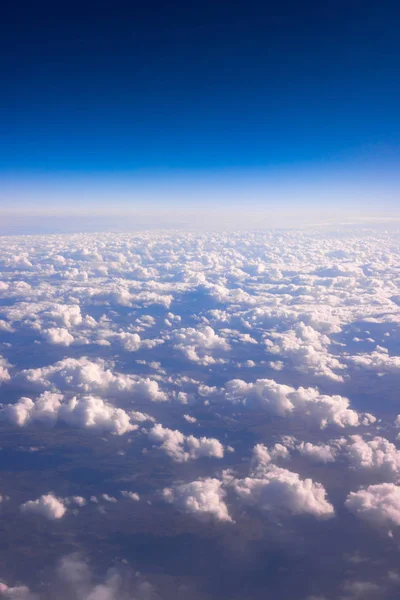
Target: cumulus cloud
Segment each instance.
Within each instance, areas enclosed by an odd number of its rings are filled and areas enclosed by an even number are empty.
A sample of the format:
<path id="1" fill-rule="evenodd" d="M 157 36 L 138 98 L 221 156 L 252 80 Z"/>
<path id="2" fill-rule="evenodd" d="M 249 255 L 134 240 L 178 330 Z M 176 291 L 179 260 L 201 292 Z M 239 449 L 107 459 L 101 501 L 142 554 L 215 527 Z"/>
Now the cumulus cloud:
<path id="1" fill-rule="evenodd" d="M 184 414 L 183 417 L 187 422 L 193 424 L 197 422 L 197 419 L 194 417 L 187 414 Z"/>
<path id="2" fill-rule="evenodd" d="M 121 490 L 121 495 L 126 498 L 128 498 L 136 502 L 140 500 L 140 497 L 138 493 L 130 491 L 123 490 L 122 492 Z"/>
<path id="3" fill-rule="evenodd" d="M 179 510 L 201 519 L 212 517 L 219 521 L 232 521 L 224 500 L 227 493 L 222 489 L 222 482 L 214 478 L 206 478 L 208 479 L 194 481 L 189 483 L 178 485 L 163 490 L 163 496 L 166 501 L 173 504 Z"/>
<path id="4" fill-rule="evenodd" d="M 68 346 L 74 342 L 74 337 L 70 334 L 68 330 L 64 328 L 49 328 L 43 332 L 44 338 L 51 344 L 64 346 Z"/>
<path id="5" fill-rule="evenodd" d="M 17 403 L 6 405 L 0 414 L 0 418 L 15 425 L 22 426 L 35 422 L 52 425 L 59 421 L 75 427 L 100 431 L 107 431 L 117 435 L 122 435 L 127 432 L 136 430 L 139 426 L 131 422 L 131 416 L 124 410 L 116 407 L 96 396 L 84 396 L 67 399 L 61 394 L 49 392 L 45 392 L 34 400 L 26 397 L 21 398 Z"/>
<path id="6" fill-rule="evenodd" d="M 10 375 L 8 370 L 11 366 L 7 359 L 0 355 L 0 383 L 9 381 L 10 379 Z"/>
<path id="7" fill-rule="evenodd" d="M 253 450 L 250 475 L 241 479 L 235 478 L 234 474 L 226 474 L 225 479 L 226 485 L 231 485 L 238 496 L 244 503 L 268 512 L 298 514 L 309 514 L 319 518 L 328 518 L 334 516 L 334 509 L 326 497 L 326 491 L 322 484 L 314 482 L 310 479 L 301 479 L 299 474 L 278 466 L 272 461 L 282 458 L 286 459 L 289 455 L 287 448 L 281 444 L 275 444 L 271 451 L 264 444 L 257 444 Z"/>
<path id="8" fill-rule="evenodd" d="M 70 502 L 80 507 L 85 506 L 87 503 L 86 499 L 80 496 L 74 496 L 70 498 Z"/>
<path id="9" fill-rule="evenodd" d="M 305 456 L 313 462 L 320 463 L 329 463 L 335 461 L 335 448 L 334 448 L 327 444 L 313 444 L 309 442 L 302 442 L 295 447 L 300 453 L 301 455 Z"/>
<path id="10" fill-rule="evenodd" d="M 54 321 L 54 323 L 60 325 L 64 326 L 67 330 L 82 323 L 83 319 L 81 312 L 80 306 L 76 304 L 71 304 L 69 305 L 55 303 L 43 311 L 43 316 Z"/>
<path id="11" fill-rule="evenodd" d="M 353 468 L 370 472 L 381 477 L 385 480 L 395 481 L 399 478 L 400 472 L 400 451 L 398 451 L 394 444 L 390 442 L 385 438 L 378 436 L 366 442 L 361 436 L 355 435 L 350 437 L 350 442 L 346 448 L 347 455 Z"/>
<path id="12" fill-rule="evenodd" d="M 165 428 L 160 424 L 156 424 L 149 432 L 149 436 L 150 440 L 161 444 L 161 449 L 176 462 L 184 462 L 204 457 L 208 457 L 223 458 L 224 454 L 224 450 L 223 446 L 217 439 L 204 437 L 197 438 L 192 435 L 186 436 L 179 431 Z"/>
<path id="13" fill-rule="evenodd" d="M 38 514 L 50 520 L 56 520 L 62 518 L 67 511 L 63 499 L 58 498 L 51 493 L 44 495 L 37 499 L 38 500 L 28 501 L 20 506 L 21 512 L 28 514 Z"/>
<path id="14" fill-rule="evenodd" d="M 295 328 L 282 333 L 273 332 L 269 334 L 266 340 L 266 345 L 268 352 L 274 354 L 290 359 L 295 369 L 318 376 L 338 381 L 343 381 L 343 377 L 337 372 L 345 368 L 338 359 L 331 355 L 328 351 L 328 347 L 330 344 L 330 338 L 326 335 L 317 331 L 312 327 L 300 321 Z"/>
<path id="15" fill-rule="evenodd" d="M 290 458 L 290 454 L 286 446 L 282 444 L 276 443 L 270 450 L 263 444 L 257 444 L 253 449 L 253 454 L 251 464 L 254 471 L 259 474 L 270 468 L 270 463 L 275 460 L 282 459 L 286 460 L 286 459 Z"/>
<path id="16" fill-rule="evenodd" d="M 297 415 L 324 428 L 328 425 L 335 425 L 339 427 L 359 426 L 359 416 L 356 411 L 350 408 L 350 402 L 347 398 L 337 395 L 330 396 L 321 393 L 315 388 L 301 388 L 296 389 L 290 386 L 278 383 L 270 379 L 259 379 L 251 384 L 239 379 L 228 381 L 223 390 L 223 398 L 231 403 L 260 407 L 273 414 L 280 416 Z"/>
<path id="17" fill-rule="evenodd" d="M 360 383 L 377 382 L 367 403 L 379 396 L 379 380 L 370 374 L 398 373 L 397 341 L 400 321 L 398 286 L 398 240 L 387 235 L 363 231 L 343 236 L 320 231 L 211 234 L 142 232 L 133 234 L 15 237 L 0 240 L 1 295 L 0 326 L 2 337 L 0 377 L 6 384 L 3 402 L 19 400 L 2 408 L 2 419 L 10 426 L 64 424 L 80 428 L 123 434 L 141 425 L 142 434 L 181 464 L 201 456 L 221 457 L 234 443 L 238 464 L 218 479 L 200 479 L 184 484 L 165 483 L 164 497 L 182 511 L 197 516 L 230 521 L 226 494 L 237 504 L 280 513 L 332 516 L 333 508 L 322 485 L 283 466 L 312 461 L 327 463 L 338 457 L 334 470 L 340 480 L 340 468 L 346 468 L 345 457 L 360 477 L 394 486 L 398 479 L 398 456 L 395 446 L 383 438 L 349 438 L 348 428 L 369 426 L 374 435 L 386 430 L 384 421 L 374 426 L 374 416 L 354 411 L 348 398 L 360 398 Z M 82 600 L 129 598 L 114 575 L 98 580 L 89 573 L 53 597 Z M 243 474 L 242 457 L 252 436 L 236 434 L 249 423 L 249 415 L 241 416 L 248 409 L 254 411 L 252 420 L 268 445 L 256 444 L 247 478 Z M 197 401 L 196 414 L 224 444 L 213 438 L 185 436 L 176 423 L 194 423 L 187 408 Z M 338 427 L 346 440 L 322 441 L 306 428 Z M 156 425 L 152 413 L 163 422 L 166 407 L 148 404 L 169 399 L 177 401 L 168 412 L 169 429 Z M 81 510 L 85 499 L 79 496 L 58 499 L 71 511 Z M 111 440 L 113 457 L 127 453 L 127 438 Z M 383 496 L 363 503 L 363 512 L 388 504 Z M 117 497 L 128 510 L 128 501 L 136 501 L 136 492 L 121 491 Z M 93 497 L 101 509 L 109 501 L 97 488 Z M 21 352 L 21 344 L 28 338 L 33 358 Z M 7 595 L 16 597 L 18 585 L 8 581 Z M 181 477 L 188 472 L 187 464 L 172 467 Z M 268 427 L 261 429 L 263 414 L 286 418 L 266 419 Z M 346 598 L 358 593 L 355 587 L 343 591 Z M 393 526 L 393 505 L 385 527 Z M 81 568 L 73 561 L 69 577 Z M 281 435 L 296 433 L 303 442 Z M 208 467 L 206 463 L 195 465 L 199 473 Z M 361 491 L 377 496 L 371 487 Z M 132 596 L 140 596 L 136 586 Z"/>
<path id="18" fill-rule="evenodd" d="M 57 391 L 74 390 L 85 393 L 104 393 L 118 395 L 130 393 L 139 397 L 154 401 L 163 401 L 167 399 L 165 393 L 160 390 L 157 382 L 148 378 L 136 378 L 128 374 L 114 373 L 103 359 L 91 360 L 85 356 L 80 358 L 67 358 L 49 366 L 33 369 L 22 370 L 19 376 L 22 380 L 36 389 L 45 389 Z"/>
<path id="19" fill-rule="evenodd" d="M 222 360 L 221 355 L 224 356 L 230 347 L 227 341 L 216 333 L 210 326 L 206 326 L 200 329 L 188 328 L 184 328 L 177 330 L 174 334 L 174 347 L 182 352 L 188 360 L 204 365 L 213 364 Z"/>
<path id="20" fill-rule="evenodd" d="M 385 347 L 378 346 L 372 353 L 364 353 L 348 357 L 349 362 L 350 361 L 359 368 L 375 371 L 382 374 L 391 373 L 398 373 L 400 370 L 400 356 L 390 356 L 389 352 Z"/>
<path id="21" fill-rule="evenodd" d="M 262 476 L 254 476 L 234 480 L 233 486 L 240 499 L 247 504 L 255 506 L 264 511 L 278 512 L 285 511 L 296 515 L 304 513 L 312 515 L 318 518 L 325 518 L 334 516 L 334 509 L 326 497 L 326 491 L 322 485 L 309 479 L 302 480 L 298 474 L 272 464 L 267 468 L 263 468 Z"/>
<path id="22" fill-rule="evenodd" d="M 351 492 L 347 497 L 345 504 L 348 509 L 358 517 L 384 529 L 400 525 L 400 487 L 392 483 L 382 483 L 384 484 L 371 485 L 356 492 Z"/>

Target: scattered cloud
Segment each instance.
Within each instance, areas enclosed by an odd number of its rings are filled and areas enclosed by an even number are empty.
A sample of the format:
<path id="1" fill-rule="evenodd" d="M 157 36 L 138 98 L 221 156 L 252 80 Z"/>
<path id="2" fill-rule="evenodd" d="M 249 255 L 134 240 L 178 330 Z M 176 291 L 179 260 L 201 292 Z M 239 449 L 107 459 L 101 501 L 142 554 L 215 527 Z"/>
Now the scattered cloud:
<path id="1" fill-rule="evenodd" d="M 42 496 L 36 500 L 28 501 L 21 505 L 21 512 L 28 514 L 38 514 L 50 520 L 56 520 L 62 518 L 67 511 L 63 499 L 58 498 L 51 493 Z"/>
<path id="2" fill-rule="evenodd" d="M 208 457 L 223 458 L 224 454 L 224 447 L 217 439 L 203 437 L 197 438 L 192 435 L 187 436 L 176 430 L 165 428 L 160 424 L 156 424 L 149 432 L 149 439 L 161 444 L 161 449 L 176 462 L 184 462 L 204 457 Z"/>
<path id="3" fill-rule="evenodd" d="M 375 525 L 384 529 L 391 529 L 392 527 L 400 525 L 400 487 L 392 483 L 382 483 L 384 484 L 371 485 L 356 492 L 350 492 L 346 500 L 345 504 L 348 509 L 358 517 Z"/>
<path id="4" fill-rule="evenodd" d="M 168 502 L 174 505 L 177 509 L 201 519 L 212 517 L 218 521 L 232 522 L 229 512 L 224 500 L 227 493 L 222 489 L 222 482 L 214 478 L 208 478 L 204 480 L 199 480 L 184 484 L 177 485 L 163 490 L 163 498 Z"/>

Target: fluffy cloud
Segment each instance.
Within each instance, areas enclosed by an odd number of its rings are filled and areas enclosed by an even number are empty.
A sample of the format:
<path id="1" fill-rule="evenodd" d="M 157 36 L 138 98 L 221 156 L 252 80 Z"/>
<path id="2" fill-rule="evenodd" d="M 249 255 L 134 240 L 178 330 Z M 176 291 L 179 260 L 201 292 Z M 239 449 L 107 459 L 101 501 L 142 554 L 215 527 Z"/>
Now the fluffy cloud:
<path id="1" fill-rule="evenodd" d="M 322 485 L 309 479 L 302 480 L 298 474 L 271 464 L 268 469 L 264 468 L 261 477 L 255 476 L 242 479 L 234 479 L 233 488 L 244 503 L 257 507 L 262 510 L 275 512 L 286 511 L 295 515 L 304 513 L 320 518 L 330 517 L 334 515 L 333 507 L 326 498 L 326 491 Z"/>
<path id="2" fill-rule="evenodd" d="M 63 517 L 67 510 L 62 499 L 56 497 L 51 493 L 43 495 L 36 500 L 27 502 L 21 505 L 20 509 L 24 513 L 38 514 L 50 520 L 56 520 Z"/>
<path id="3" fill-rule="evenodd" d="M 85 393 L 104 393 L 118 395 L 131 393 L 139 397 L 154 401 L 163 401 L 167 399 L 166 395 L 160 390 L 157 382 L 146 378 L 142 379 L 119 373 L 114 373 L 104 360 L 98 359 L 93 361 L 85 357 L 79 359 L 67 358 L 52 365 L 35 369 L 29 369 L 21 371 L 20 376 L 22 380 L 36 389 L 65 390 L 74 390 Z"/>
<path id="4" fill-rule="evenodd" d="M 313 462 L 325 463 L 334 462 L 335 460 L 335 449 L 327 444 L 323 444 L 315 445 L 309 442 L 302 442 L 295 447 L 302 455 L 307 457 Z"/>
<path id="5" fill-rule="evenodd" d="M 5 382 L 10 380 L 10 375 L 8 370 L 11 365 L 10 364 L 7 359 L 0 355 L 0 383 Z"/>
<path id="6" fill-rule="evenodd" d="M 45 392 L 35 400 L 25 397 L 21 398 L 17 403 L 6 405 L 0 414 L 2 419 L 19 426 L 24 426 L 33 422 L 38 422 L 52 426 L 57 420 L 72 426 L 101 431 L 107 431 L 119 435 L 137 429 L 138 425 L 132 423 L 130 415 L 122 409 L 115 407 L 98 397 L 90 396 L 74 397 L 66 400 L 62 394 Z"/>
<path id="7" fill-rule="evenodd" d="M 317 424 L 322 428 L 328 425 L 335 425 L 339 427 L 354 426 L 359 426 L 359 417 L 356 411 L 350 408 L 350 402 L 347 398 L 337 395 L 330 396 L 322 394 L 315 388 L 301 388 L 296 389 L 290 386 L 278 383 L 270 379 L 259 379 L 252 383 L 247 383 L 239 379 L 228 381 L 223 392 L 224 399 L 235 404 L 255 405 L 264 409 L 273 414 L 281 416 L 294 415 L 301 417 Z"/>
<path id="8" fill-rule="evenodd" d="M 194 417 L 187 414 L 184 414 L 183 417 L 187 422 L 193 424 L 197 422 L 197 419 Z"/>
<path id="9" fill-rule="evenodd" d="M 57 324 L 61 325 L 68 329 L 70 329 L 82 323 L 83 319 L 81 312 L 80 306 L 76 304 L 67 305 L 63 304 L 54 304 L 47 309 L 48 310 L 43 311 L 43 316 Z"/>
<path id="10" fill-rule="evenodd" d="M 383 438 L 348 438 L 352 427 L 369 425 L 374 436 L 386 431 L 384 420 L 375 427 L 371 416 L 355 412 L 347 398 L 362 399 L 361 387 L 367 388 L 369 406 L 384 392 L 392 402 L 389 378 L 371 378 L 371 374 L 398 373 L 398 334 L 400 322 L 398 285 L 399 239 L 391 234 L 356 231 L 342 235 L 325 231 L 210 234 L 141 232 L 133 234 L 16 237 L 0 238 L 1 295 L 0 326 L 2 336 L 0 378 L 5 382 L 2 403 L 27 395 L 2 410 L 2 418 L 10 425 L 66 423 L 71 426 L 121 434 L 141 424 L 142 432 L 175 460 L 184 462 L 202 456 L 223 456 L 224 449 L 217 439 L 189 436 L 177 430 L 179 421 L 189 428 L 188 407 L 197 401 L 196 414 L 209 435 L 219 436 L 227 450 L 232 442 L 237 450 L 237 472 L 233 456 L 228 457 L 233 470 L 216 479 L 198 479 L 213 466 L 225 466 L 222 461 L 197 464 L 192 483 L 175 485 L 167 481 L 165 495 L 182 512 L 229 521 L 225 492 L 234 503 L 282 513 L 330 516 L 334 511 L 321 484 L 283 467 L 308 460 L 328 462 L 339 456 L 334 468 L 338 481 L 346 459 L 360 472 L 347 475 L 370 482 L 399 480 L 397 449 Z M 100 582 L 88 574 L 75 585 L 69 580 L 64 598 L 82 600 L 125 598 L 117 577 L 107 575 Z M 317 441 L 313 431 L 307 438 L 307 428 L 337 426 L 348 441 Z M 256 445 L 248 477 L 243 476 L 245 447 L 256 434 L 275 441 Z M 110 450 L 122 470 L 130 439 L 111 439 Z M 86 499 L 76 500 L 63 498 L 64 506 L 75 512 Z M 181 478 L 190 470 L 187 464 L 177 464 L 171 470 Z M 136 500 L 135 491 L 118 494 L 129 511 L 128 500 Z M 177 400 L 172 407 L 148 405 L 151 401 Z M 108 501 L 98 490 L 92 490 L 102 509 Z M 152 453 L 143 455 L 145 472 L 154 457 Z M 159 422 L 168 422 L 170 429 L 154 425 L 153 410 Z M 308 443 L 283 438 L 294 432 Z M 33 357 L 20 350 L 28 339 Z M 69 575 L 83 568 L 73 561 Z M 246 432 L 250 420 L 256 427 Z M 253 409 L 253 417 L 241 414 Z M 270 414 L 288 419 L 269 419 Z M 346 597 L 359 592 L 348 589 Z"/>
<path id="11" fill-rule="evenodd" d="M 392 483 L 382 483 L 384 484 L 371 485 L 356 492 L 350 492 L 346 500 L 345 504 L 348 509 L 357 516 L 382 528 L 389 528 L 400 525 L 400 487 Z"/>
<path id="12" fill-rule="evenodd" d="M 45 330 L 43 334 L 45 339 L 51 344 L 64 346 L 68 346 L 74 342 L 74 337 L 70 334 L 68 330 L 64 328 L 50 328 Z"/>
<path id="13" fill-rule="evenodd" d="M 222 482 L 214 478 L 206 478 L 208 479 L 195 481 L 185 484 L 177 485 L 172 488 L 165 488 L 163 491 L 163 496 L 166 501 L 173 504 L 181 511 L 195 516 L 200 519 L 212 517 L 219 521 L 232 521 L 226 505 L 224 501 L 226 494 L 222 487 Z"/>
<path id="14" fill-rule="evenodd" d="M 261 444 L 257 444 L 253 449 L 253 455 L 251 463 L 254 472 L 258 474 L 265 472 L 265 469 L 270 469 L 270 463 L 275 460 L 281 459 L 285 460 L 291 457 L 287 448 L 287 447 L 281 444 L 277 443 L 269 450 L 265 445 Z"/>
<path id="15" fill-rule="evenodd" d="M 203 437 L 197 438 L 192 435 L 186 436 L 179 431 L 165 428 L 160 424 L 156 424 L 149 432 L 149 436 L 150 440 L 161 444 L 161 449 L 176 462 L 185 462 L 189 460 L 197 459 L 203 457 L 210 457 L 223 458 L 224 454 L 224 449 L 222 444 L 216 439 Z"/>
<path id="16" fill-rule="evenodd" d="M 210 326 L 206 326 L 201 329 L 187 328 L 183 328 L 176 331 L 174 335 L 175 348 L 180 350 L 184 354 L 186 358 L 196 363 L 204 365 L 213 364 L 221 361 L 221 353 L 223 357 L 230 348 L 228 343 L 224 338 L 219 336 Z M 214 356 L 216 353 L 217 357 Z"/>
<path id="17" fill-rule="evenodd" d="M 390 442 L 385 438 L 378 436 L 366 442 L 362 437 L 358 436 L 351 436 L 349 445 L 347 446 L 346 451 L 352 467 L 358 469 L 370 472 L 381 477 L 385 480 L 393 481 L 398 479 L 400 474 L 400 451 L 398 451 L 394 444 Z"/>
<path id="18" fill-rule="evenodd" d="M 353 364 L 360 368 L 376 371 L 383 374 L 388 373 L 398 373 L 400 370 L 400 356 L 390 356 L 388 350 L 382 346 L 377 346 L 376 350 L 369 354 L 365 353 L 352 356 L 348 358 Z"/>
<path id="19" fill-rule="evenodd" d="M 227 484 L 232 486 L 239 497 L 244 503 L 269 512 L 285 512 L 296 515 L 304 513 L 312 515 L 318 518 L 327 518 L 334 516 L 334 509 L 326 497 L 326 491 L 322 485 L 309 479 L 301 479 L 299 474 L 277 466 L 272 461 L 281 458 L 287 458 L 289 453 L 286 447 L 281 444 L 277 444 L 270 450 L 262 444 L 257 444 L 253 450 L 250 476 L 240 479 L 228 474 L 225 478 Z"/>
<path id="20" fill-rule="evenodd" d="M 266 340 L 266 345 L 268 352 L 274 354 L 290 359 L 295 369 L 318 376 L 338 381 L 343 381 L 343 377 L 335 371 L 345 369 L 338 359 L 329 354 L 328 347 L 330 344 L 330 339 L 327 335 L 320 333 L 305 323 L 299 322 L 294 329 L 281 333 L 271 332 Z"/>
<path id="21" fill-rule="evenodd" d="M 136 502 L 140 500 L 140 498 L 139 494 L 131 491 L 122 490 L 124 491 L 121 491 L 121 495 L 126 498 L 128 498 Z"/>

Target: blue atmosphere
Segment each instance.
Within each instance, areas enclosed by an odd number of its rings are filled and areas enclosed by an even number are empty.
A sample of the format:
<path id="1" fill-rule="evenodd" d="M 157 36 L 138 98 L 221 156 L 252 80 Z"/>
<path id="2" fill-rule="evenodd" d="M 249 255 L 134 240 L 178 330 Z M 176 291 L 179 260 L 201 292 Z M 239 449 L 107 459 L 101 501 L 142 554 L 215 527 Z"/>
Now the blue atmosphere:
<path id="1" fill-rule="evenodd" d="M 166 182 L 188 189 L 195 183 L 207 187 L 217 183 L 229 192 L 229 183 L 260 182 L 273 190 L 275 182 L 303 181 L 303 193 L 316 186 L 363 183 L 362 190 L 377 189 L 393 205 L 400 187 L 397 171 L 400 154 L 400 117 L 398 106 L 400 91 L 400 39 L 398 33 L 400 9 L 396 2 L 340 1 L 322 2 L 159 2 L 33 3 L 24 1 L 7 3 L 2 19 L 1 43 L 3 50 L 1 108 L 0 201 L 4 206 L 44 201 L 50 188 L 53 202 L 65 203 L 65 181 L 76 191 L 86 189 L 85 178 L 90 180 L 92 188 L 122 185 L 139 193 L 145 187 L 149 194 L 162 200 L 160 189 Z"/>

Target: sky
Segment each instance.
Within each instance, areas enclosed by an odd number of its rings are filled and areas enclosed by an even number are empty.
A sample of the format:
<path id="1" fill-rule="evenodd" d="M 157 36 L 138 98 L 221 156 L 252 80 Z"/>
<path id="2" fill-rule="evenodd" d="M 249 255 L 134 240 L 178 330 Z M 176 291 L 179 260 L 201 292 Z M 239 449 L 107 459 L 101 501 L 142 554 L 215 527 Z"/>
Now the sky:
<path id="1" fill-rule="evenodd" d="M 0 545 L 0 600 L 398 600 L 400 596 L 400 201 L 400 78 L 399 2 L 346 0 L 258 2 L 193 1 L 5 1 L 0 10 Z"/>
<path id="2" fill-rule="evenodd" d="M 0 210 L 18 214 L 18 218 L 52 213 L 142 211 L 186 213 L 197 209 L 253 207 L 256 211 L 282 211 L 282 215 L 307 213 L 306 221 L 324 213 L 351 211 L 371 215 L 393 215 L 397 210 L 400 186 L 399 163 L 400 122 L 398 103 L 400 88 L 400 43 L 397 24 L 400 11 L 397 2 L 345 1 L 325 2 L 138 2 L 55 3 L 7 2 L 2 14 L 1 34 L 2 64 L 0 175 Z"/>

